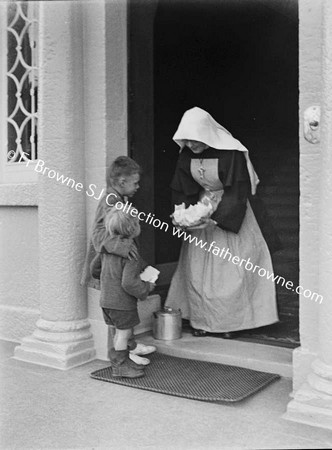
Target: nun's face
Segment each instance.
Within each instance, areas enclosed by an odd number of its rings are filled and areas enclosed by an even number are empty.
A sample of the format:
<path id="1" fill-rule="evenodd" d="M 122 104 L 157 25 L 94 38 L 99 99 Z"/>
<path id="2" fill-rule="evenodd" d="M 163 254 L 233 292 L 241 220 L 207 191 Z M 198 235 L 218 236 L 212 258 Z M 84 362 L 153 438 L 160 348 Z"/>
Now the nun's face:
<path id="1" fill-rule="evenodd" d="M 199 141 L 191 140 L 184 140 L 185 145 L 194 153 L 197 154 L 203 153 L 202 152 L 209 146 Z"/>

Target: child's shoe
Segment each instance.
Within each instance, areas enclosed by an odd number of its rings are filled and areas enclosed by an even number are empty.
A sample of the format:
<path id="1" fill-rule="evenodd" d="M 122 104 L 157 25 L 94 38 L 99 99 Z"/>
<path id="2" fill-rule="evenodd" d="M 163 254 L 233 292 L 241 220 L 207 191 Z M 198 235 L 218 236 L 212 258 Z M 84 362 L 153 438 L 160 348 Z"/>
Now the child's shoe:
<path id="1" fill-rule="evenodd" d="M 134 354 L 133 355 L 130 351 L 129 356 L 130 360 L 137 364 L 135 365 L 140 365 L 144 367 L 150 363 L 150 360 L 148 358 L 144 358 Z"/>
<path id="2" fill-rule="evenodd" d="M 147 346 L 141 343 L 137 343 L 137 346 L 132 350 L 130 352 L 131 355 L 136 355 L 140 356 L 145 355 L 152 353 L 156 351 L 156 347 L 151 345 L 149 346 Z"/>

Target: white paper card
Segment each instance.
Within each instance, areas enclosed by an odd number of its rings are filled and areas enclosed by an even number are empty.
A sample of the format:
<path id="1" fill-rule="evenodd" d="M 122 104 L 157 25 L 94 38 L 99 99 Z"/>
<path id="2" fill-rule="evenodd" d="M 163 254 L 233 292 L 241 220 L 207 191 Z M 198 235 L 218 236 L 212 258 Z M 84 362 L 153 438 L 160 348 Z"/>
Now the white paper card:
<path id="1" fill-rule="evenodd" d="M 140 277 L 142 281 L 147 281 L 153 283 L 154 283 L 157 281 L 160 271 L 159 271 L 155 268 L 151 266 L 147 266 L 144 271 L 140 274 Z"/>

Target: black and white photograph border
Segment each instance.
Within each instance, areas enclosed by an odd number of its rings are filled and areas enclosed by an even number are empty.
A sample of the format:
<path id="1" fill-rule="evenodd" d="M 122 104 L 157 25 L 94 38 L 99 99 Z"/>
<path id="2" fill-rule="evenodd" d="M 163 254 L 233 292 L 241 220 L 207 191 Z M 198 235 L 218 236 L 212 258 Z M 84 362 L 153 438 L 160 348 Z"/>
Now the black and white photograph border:
<path id="1" fill-rule="evenodd" d="M 332 448 L 332 0 L 0 0 L 0 243 L 0 366 L 1 370 L 0 449 L 305 449 Z"/>

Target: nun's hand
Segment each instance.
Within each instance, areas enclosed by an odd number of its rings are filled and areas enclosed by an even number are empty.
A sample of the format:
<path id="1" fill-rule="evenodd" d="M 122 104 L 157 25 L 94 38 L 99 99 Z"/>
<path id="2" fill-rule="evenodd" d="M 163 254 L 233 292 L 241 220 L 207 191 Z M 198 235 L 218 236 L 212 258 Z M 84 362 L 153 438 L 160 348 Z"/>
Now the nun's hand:
<path id="1" fill-rule="evenodd" d="M 172 218 L 172 223 L 176 229 L 184 230 L 186 227 L 179 225 L 175 220 L 173 215 L 174 214 L 170 215 L 171 220 Z"/>

